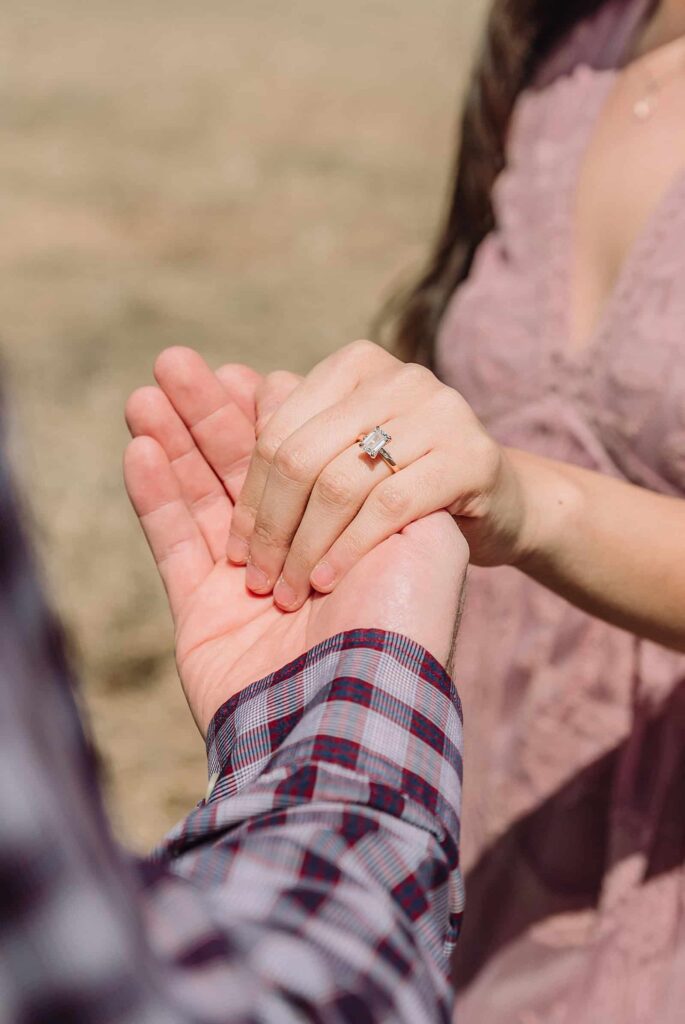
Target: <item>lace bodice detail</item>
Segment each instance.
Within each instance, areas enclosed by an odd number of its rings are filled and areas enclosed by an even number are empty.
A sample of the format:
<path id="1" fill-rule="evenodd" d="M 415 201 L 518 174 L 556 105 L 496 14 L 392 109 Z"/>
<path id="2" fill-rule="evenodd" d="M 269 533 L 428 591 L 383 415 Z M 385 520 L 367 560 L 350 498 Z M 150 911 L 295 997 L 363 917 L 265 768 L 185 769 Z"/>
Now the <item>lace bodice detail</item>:
<path id="1" fill-rule="evenodd" d="M 570 351 L 569 326 L 573 216 L 579 169 L 590 135 L 616 73 L 580 66 L 545 89 L 528 93 L 519 103 L 511 134 L 508 165 L 495 186 L 494 200 L 497 228 L 481 245 L 469 280 L 458 290 L 446 314 L 438 344 L 438 366 L 441 377 L 458 389 L 497 435 L 514 418 L 519 424 L 539 412 L 536 424 L 520 441 L 547 451 L 544 416 L 568 415 L 589 433 L 601 468 L 662 492 L 681 494 L 685 491 L 685 229 L 685 173 L 680 174 L 658 206 L 625 261 L 591 341 L 580 353 Z"/>

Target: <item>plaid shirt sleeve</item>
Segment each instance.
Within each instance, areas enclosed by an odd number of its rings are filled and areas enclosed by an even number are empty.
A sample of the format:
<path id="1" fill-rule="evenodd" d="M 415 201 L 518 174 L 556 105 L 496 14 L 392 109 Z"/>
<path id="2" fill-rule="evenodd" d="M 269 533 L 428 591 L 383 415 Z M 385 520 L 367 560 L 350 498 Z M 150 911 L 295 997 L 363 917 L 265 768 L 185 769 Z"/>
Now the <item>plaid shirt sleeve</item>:
<path id="1" fill-rule="evenodd" d="M 8 978 L 10 1001 L 0 1006 L 0 1021 L 168 1022 L 274 1022 L 319 1021 L 324 1024 L 449 1021 L 451 1008 L 447 961 L 459 929 L 463 895 L 458 867 L 462 726 L 459 701 L 449 677 L 423 649 L 401 636 L 377 631 L 353 631 L 328 640 L 279 671 L 248 687 L 218 710 L 207 734 L 210 786 L 207 798 L 175 829 L 151 859 L 132 870 L 109 850 L 98 871 L 65 872 L 72 889 L 58 896 L 47 871 L 43 892 L 13 901 L 9 932 L 1 905 L 0 917 L 21 971 Z M 40 949 L 52 949 L 51 984 L 20 952 L 40 933 Z M 64 983 L 79 1016 L 55 1014 L 56 990 L 64 1001 Z M 24 1013 L 29 998 L 47 1009 L 45 1015 Z M 58 942 L 75 930 L 94 942 Z"/>

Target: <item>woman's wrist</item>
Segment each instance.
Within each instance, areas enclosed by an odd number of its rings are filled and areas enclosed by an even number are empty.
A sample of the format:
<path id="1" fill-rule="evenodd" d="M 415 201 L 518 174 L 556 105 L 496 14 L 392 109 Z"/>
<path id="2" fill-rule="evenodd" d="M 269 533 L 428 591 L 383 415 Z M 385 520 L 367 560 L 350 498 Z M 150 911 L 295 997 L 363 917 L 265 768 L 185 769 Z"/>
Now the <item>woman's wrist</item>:
<path id="1" fill-rule="evenodd" d="M 521 511 L 519 528 L 514 547 L 511 564 L 525 572 L 536 566 L 551 566 L 563 560 L 565 548 L 575 530 L 575 525 L 582 516 L 583 498 L 582 491 L 572 474 L 564 471 L 565 467 L 553 461 L 521 450 L 506 448 L 505 454 L 515 476 Z"/>
<path id="2" fill-rule="evenodd" d="M 481 466 L 488 465 L 483 477 L 487 484 L 471 503 L 464 508 L 460 499 L 450 509 L 469 545 L 472 564 L 487 567 L 506 565 L 516 565 L 527 553 L 529 529 L 527 508 L 529 500 L 526 491 L 528 487 L 527 475 L 522 472 L 512 452 L 488 438 L 489 444 L 481 461 Z"/>

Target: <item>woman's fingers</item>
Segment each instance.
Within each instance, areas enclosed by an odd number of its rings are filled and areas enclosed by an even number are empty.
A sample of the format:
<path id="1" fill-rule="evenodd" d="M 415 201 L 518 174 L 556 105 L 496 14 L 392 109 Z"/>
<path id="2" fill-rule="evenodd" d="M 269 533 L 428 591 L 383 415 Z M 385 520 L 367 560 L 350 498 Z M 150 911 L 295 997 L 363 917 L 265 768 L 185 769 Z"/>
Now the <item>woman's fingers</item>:
<path id="1" fill-rule="evenodd" d="M 126 421 L 133 437 L 146 436 L 154 439 L 163 448 L 179 484 L 182 498 L 196 520 L 215 561 L 224 556 L 232 509 L 232 504 L 223 486 L 196 445 L 192 436 L 161 389 L 152 385 L 133 391 L 126 405 Z"/>
<path id="2" fill-rule="evenodd" d="M 366 460 L 357 446 L 344 452 L 324 469 L 313 488 L 297 531 L 289 543 L 285 543 L 271 571 L 277 580 L 274 589 L 274 599 L 281 608 L 291 611 L 298 610 L 309 595 L 311 588 L 309 578 L 315 565 L 354 518 L 374 486 L 391 474 L 390 468 L 380 458 L 374 461 Z M 247 568 L 250 576 L 254 570 L 251 563 Z M 273 559 L 276 548 L 270 552 Z"/>
<path id="3" fill-rule="evenodd" d="M 214 561 L 205 539 L 182 497 L 180 486 L 163 447 L 154 438 L 141 436 L 134 439 L 127 447 L 124 458 L 124 474 L 127 491 L 147 539 L 168 595 L 173 619 L 177 620 L 186 600 L 203 582 L 212 570 Z"/>
<path id="4" fill-rule="evenodd" d="M 191 349 L 179 347 L 163 351 L 155 362 L 155 377 L 191 434 L 197 446 L 231 498 L 235 501 L 243 485 L 246 470 L 255 444 L 254 425 L 240 406 L 227 395 L 225 388 L 200 355 Z M 239 387 L 244 388 L 244 378 Z M 244 405 L 244 393 L 240 401 Z"/>
<path id="5" fill-rule="evenodd" d="M 259 435 L 243 488 L 235 507 L 228 550 L 229 558 L 238 564 L 245 564 L 250 553 L 250 542 L 263 493 L 276 454 L 284 443 L 293 433 L 319 413 L 353 393 L 363 379 L 375 377 L 384 367 L 401 364 L 391 355 L 369 342 L 355 342 L 322 362 L 292 392 L 289 397 L 271 417 Z M 270 584 L 260 587 L 260 593 L 270 589 Z"/>
<path id="6" fill-rule="evenodd" d="M 396 464 L 392 469 L 379 454 L 375 459 L 360 450 L 356 440 L 320 472 L 309 492 L 304 513 L 286 552 L 280 578 L 273 592 L 274 599 L 283 607 L 293 611 L 304 602 L 310 591 L 309 578 L 314 567 L 325 555 L 379 485 L 426 453 L 431 448 L 425 425 L 413 419 L 391 420 L 382 428 L 390 436 L 384 447 Z M 259 512 L 258 524 L 265 515 L 265 522 L 275 512 L 269 478 Z M 253 546 L 259 533 L 257 525 Z"/>
<path id="7" fill-rule="evenodd" d="M 265 593 L 271 590 L 279 576 L 317 479 L 332 461 L 348 452 L 348 461 L 358 462 L 357 456 L 362 454 L 355 443 L 360 433 L 365 433 L 376 424 L 368 424 L 368 402 L 360 390 L 346 400 L 319 414 L 294 433 L 277 451 L 269 467 L 249 543 L 249 560 L 246 584 L 257 593 Z M 364 469 L 358 465 L 352 475 L 356 482 L 354 486 L 347 467 L 341 489 L 349 489 L 351 502 L 366 476 Z M 390 395 L 376 399 L 375 405 L 382 423 L 389 419 L 392 411 Z M 236 520 L 231 529 L 235 530 L 240 526 Z"/>
<path id="8" fill-rule="evenodd" d="M 378 485 L 371 493 L 357 515 L 316 565 L 310 577 L 312 585 L 322 593 L 329 593 L 341 578 L 365 555 L 379 544 L 414 521 L 445 506 L 447 500 L 445 467 L 430 453 Z"/>
<path id="9" fill-rule="evenodd" d="M 353 458 L 339 486 L 328 471 L 323 477 L 323 491 L 345 492 L 349 502 L 365 499 L 361 488 L 370 484 L 358 457 L 362 454 L 355 446 L 358 437 L 373 430 L 376 425 L 390 423 L 389 432 L 395 433 L 395 422 L 402 433 L 402 445 L 405 459 L 418 458 L 430 448 L 430 438 L 435 436 L 435 423 L 423 423 L 416 413 L 417 406 L 423 407 L 435 384 L 431 375 L 417 374 L 398 364 L 398 368 L 385 376 L 381 387 L 376 380 L 361 385 L 350 395 L 312 418 L 288 438 L 275 453 L 266 476 L 249 543 L 248 586 L 258 593 L 267 593 L 276 583 L 317 481 L 332 461 L 348 450 Z M 232 533 L 237 532 L 241 527 L 237 507 L 232 524 Z M 304 586 L 304 580 L 288 580 L 300 597 L 299 585 Z M 406 416 L 395 419 L 406 408 Z"/>
<path id="10" fill-rule="evenodd" d="M 259 438 L 272 418 L 302 382 L 302 378 L 286 371 L 277 371 L 266 376 L 260 383 L 255 396 L 255 429 L 257 441 L 237 499 L 238 515 L 237 525 L 233 522 L 226 549 L 227 556 L 235 564 L 241 565 L 247 562 L 249 555 L 249 536 L 254 523 L 253 504 L 256 495 L 261 495 L 265 481 L 268 475 L 268 462 L 264 460 L 259 447 Z"/>
<path id="11" fill-rule="evenodd" d="M 431 480 L 424 469 L 421 485 L 412 499 L 407 520 L 403 515 L 398 496 L 403 495 L 405 487 L 405 470 L 420 460 L 425 467 L 424 457 L 430 452 L 433 441 L 429 425 L 419 416 L 388 422 L 386 431 L 392 438 L 386 442 L 386 449 L 395 462 L 394 472 L 379 455 L 374 461 L 355 446 L 328 465 L 317 479 L 287 556 L 281 577 L 272 592 L 276 603 L 289 610 L 294 610 L 301 606 L 309 594 L 311 573 L 354 520 L 365 503 L 375 502 L 378 494 L 384 495 L 384 526 L 394 526 L 394 531 L 402 528 L 407 522 L 440 508 L 447 492 L 444 481 Z M 394 501 L 395 519 L 390 516 L 387 507 Z"/>

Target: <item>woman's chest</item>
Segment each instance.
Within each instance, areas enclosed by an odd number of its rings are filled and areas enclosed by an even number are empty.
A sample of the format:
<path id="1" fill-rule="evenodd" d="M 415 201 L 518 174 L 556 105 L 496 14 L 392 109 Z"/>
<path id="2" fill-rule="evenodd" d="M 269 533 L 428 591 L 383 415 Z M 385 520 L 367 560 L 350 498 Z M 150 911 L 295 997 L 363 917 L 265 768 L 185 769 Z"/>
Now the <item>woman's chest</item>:
<path id="1" fill-rule="evenodd" d="M 685 101 L 685 42 L 678 40 L 676 52 L 648 56 L 616 74 L 582 153 L 569 201 L 569 301 L 568 346 L 575 353 L 592 344 L 596 331 L 601 327 L 603 310 L 610 305 L 612 293 L 625 273 L 631 275 L 633 252 L 641 247 L 643 235 L 649 240 L 653 230 L 658 230 L 663 206 L 669 207 L 672 190 L 685 197 L 680 179 L 685 175 L 685 132 L 681 124 Z M 645 60 L 660 61 L 658 65 L 646 64 Z M 662 77 L 654 77 L 660 68 Z"/>
<path id="2" fill-rule="evenodd" d="M 554 87 L 549 97 L 535 97 L 520 116 L 510 164 L 498 182 L 494 194 L 497 228 L 480 247 L 469 278 L 450 302 L 438 340 L 437 365 L 442 378 L 461 392 L 491 429 L 552 398 L 579 417 L 624 476 L 660 490 L 685 492 L 685 174 L 678 175 L 635 233 L 624 236 L 627 249 L 591 328 L 590 337 L 580 350 L 572 344 L 574 291 L 575 219 L 580 170 L 596 117 L 611 86 L 611 77 L 597 79 L 585 68 Z"/>
<path id="3" fill-rule="evenodd" d="M 438 346 L 438 370 L 443 380 L 460 391 L 491 429 L 551 397 L 580 416 L 625 477 L 659 490 L 685 492 L 685 243 L 685 188 L 682 203 L 664 218 L 662 228 L 643 250 L 632 274 L 621 282 L 590 348 L 574 354 L 565 347 L 564 312 L 554 285 L 500 252 L 496 242 L 488 248 L 469 282 L 454 299 L 443 324 Z"/>

